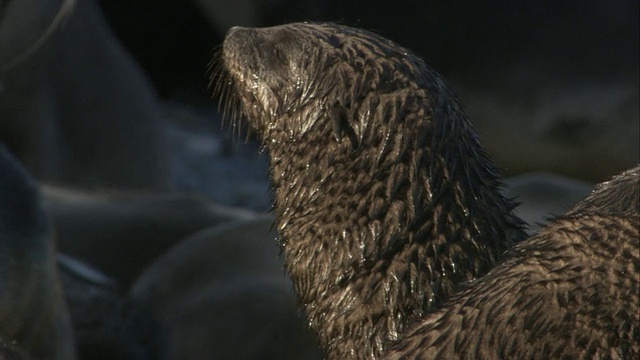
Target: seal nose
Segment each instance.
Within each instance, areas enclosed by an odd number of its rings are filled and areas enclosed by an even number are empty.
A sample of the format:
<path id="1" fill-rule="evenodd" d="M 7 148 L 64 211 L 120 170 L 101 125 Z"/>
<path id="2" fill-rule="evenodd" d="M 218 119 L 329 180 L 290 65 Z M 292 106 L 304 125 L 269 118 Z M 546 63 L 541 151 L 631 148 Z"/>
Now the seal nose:
<path id="1" fill-rule="evenodd" d="M 229 28 L 226 34 L 226 37 L 232 36 L 235 32 L 240 31 L 244 29 L 244 27 L 238 26 L 234 26 L 230 28 Z"/>
<path id="2" fill-rule="evenodd" d="M 245 35 L 253 30 L 250 28 L 239 26 L 232 26 L 227 32 L 225 38 L 227 39 L 240 36 Z"/>
<path id="3" fill-rule="evenodd" d="M 233 26 L 227 32 L 223 44 L 223 52 L 224 56 L 240 56 L 241 53 L 243 57 L 253 53 L 256 46 L 256 42 L 255 29 L 237 26 Z"/>
<path id="4" fill-rule="evenodd" d="M 224 47 L 230 50 L 235 49 L 246 49 L 241 51 L 246 51 L 250 48 L 254 46 L 258 38 L 256 28 L 251 28 L 238 26 L 234 26 L 229 29 L 226 34 L 224 42 Z"/>

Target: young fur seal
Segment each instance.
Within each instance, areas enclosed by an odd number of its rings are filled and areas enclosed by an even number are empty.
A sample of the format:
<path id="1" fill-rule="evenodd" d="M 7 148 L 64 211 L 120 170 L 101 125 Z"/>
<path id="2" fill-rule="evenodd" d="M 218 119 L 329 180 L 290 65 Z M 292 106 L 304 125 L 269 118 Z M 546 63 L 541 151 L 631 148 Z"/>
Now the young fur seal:
<path id="1" fill-rule="evenodd" d="M 54 244 L 52 232 L 48 217 L 43 208 L 41 197 L 37 184 L 5 147 L 0 142 L 0 359 L 25 359 L 72 360 L 77 358 L 68 310 L 62 295 L 62 290 L 55 264 Z"/>
<path id="2" fill-rule="evenodd" d="M 640 299 L 639 186 L 640 168 L 635 168 L 603 184 L 565 216 L 557 218 L 535 236 L 514 246 L 506 261 L 450 299 L 443 307 L 439 303 L 463 281 L 478 277 L 491 268 L 504 250 L 523 237 L 522 222 L 512 214 L 512 204 L 498 194 L 499 182 L 455 96 L 445 86 L 442 80 L 419 59 L 390 41 L 368 32 L 331 24 L 293 24 L 263 29 L 231 28 L 223 46 L 221 61 L 222 90 L 234 116 L 245 116 L 268 150 L 275 197 L 275 213 L 281 248 L 296 291 L 329 359 L 357 358 L 419 359 L 442 358 L 636 358 L 640 350 Z"/>
<path id="3" fill-rule="evenodd" d="M 640 167 L 636 167 L 596 187 L 593 193 L 574 207 L 567 215 L 555 219 L 536 235 L 516 245 L 504 262 L 432 314 L 428 315 L 416 328 L 409 331 L 387 353 L 385 359 L 607 359 L 637 359 L 640 353 Z"/>
<path id="4" fill-rule="evenodd" d="M 219 75 L 218 90 L 234 118 L 245 117 L 269 154 L 277 232 L 286 267 L 300 301 L 329 359 L 360 359 L 381 357 L 390 341 L 397 340 L 407 327 L 456 291 L 457 285 L 485 274 L 515 242 L 525 237 L 524 223 L 512 213 L 514 205 L 499 193 L 501 184 L 456 96 L 448 89 L 440 76 L 407 50 L 371 32 L 332 24 L 298 23 L 262 29 L 236 28 L 229 29 L 215 73 Z"/>

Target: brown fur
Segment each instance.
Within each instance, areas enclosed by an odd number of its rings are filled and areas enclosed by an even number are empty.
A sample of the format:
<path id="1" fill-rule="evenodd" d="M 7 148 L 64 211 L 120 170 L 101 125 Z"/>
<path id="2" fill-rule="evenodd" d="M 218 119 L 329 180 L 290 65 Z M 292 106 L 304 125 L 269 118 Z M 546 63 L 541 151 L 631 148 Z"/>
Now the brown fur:
<path id="1" fill-rule="evenodd" d="M 233 28 L 226 37 L 221 56 L 223 98 L 227 95 L 231 113 L 244 116 L 268 150 L 275 200 L 276 223 L 284 259 L 299 299 L 329 358 L 378 358 L 388 342 L 396 339 L 412 323 L 457 290 L 458 285 L 484 274 L 500 259 L 502 253 L 525 235 L 522 222 L 512 214 L 513 204 L 498 193 L 501 183 L 458 102 L 443 80 L 412 53 L 373 33 L 332 24 L 296 24 L 260 29 Z"/>

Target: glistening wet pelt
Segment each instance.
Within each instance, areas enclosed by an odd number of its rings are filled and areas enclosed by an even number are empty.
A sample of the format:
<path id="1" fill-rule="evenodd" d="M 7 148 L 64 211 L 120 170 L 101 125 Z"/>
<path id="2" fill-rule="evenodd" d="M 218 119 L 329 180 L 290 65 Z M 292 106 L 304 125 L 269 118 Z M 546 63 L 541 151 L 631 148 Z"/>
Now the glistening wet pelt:
<path id="1" fill-rule="evenodd" d="M 330 24 L 296 24 L 261 29 L 233 28 L 228 32 L 220 58 L 214 63 L 215 85 L 236 125 L 243 118 L 260 139 L 269 156 L 277 228 L 280 246 L 297 295 L 329 359 L 380 357 L 389 342 L 396 340 L 407 327 L 456 291 L 458 285 L 485 274 L 515 242 L 525 237 L 522 221 L 512 214 L 514 204 L 499 193 L 501 184 L 458 100 L 438 75 L 407 50 L 371 32 Z"/>
<path id="2" fill-rule="evenodd" d="M 214 80 L 226 113 L 237 127 L 245 123 L 260 140 L 269 157 L 279 244 L 297 295 L 328 359 L 422 358 L 466 358 L 470 359 L 576 357 L 624 358 L 638 353 L 638 311 L 637 304 L 638 277 L 637 210 L 625 200 L 605 200 L 601 192 L 616 187 L 612 196 L 623 197 L 637 192 L 637 180 L 600 186 L 594 194 L 566 217 L 559 217 L 537 235 L 525 241 L 524 223 L 513 214 L 514 203 L 500 195 L 501 181 L 457 99 L 439 75 L 409 51 L 374 33 L 333 24 L 296 23 L 268 28 L 231 28 L 213 66 Z"/>
<path id="3" fill-rule="evenodd" d="M 636 167 L 596 186 L 593 192 L 564 216 L 557 217 L 534 236 L 516 245 L 502 264 L 455 296 L 438 310 L 424 318 L 419 325 L 410 330 L 387 352 L 385 359 L 567 359 L 637 359 L 640 354 L 640 168 Z"/>

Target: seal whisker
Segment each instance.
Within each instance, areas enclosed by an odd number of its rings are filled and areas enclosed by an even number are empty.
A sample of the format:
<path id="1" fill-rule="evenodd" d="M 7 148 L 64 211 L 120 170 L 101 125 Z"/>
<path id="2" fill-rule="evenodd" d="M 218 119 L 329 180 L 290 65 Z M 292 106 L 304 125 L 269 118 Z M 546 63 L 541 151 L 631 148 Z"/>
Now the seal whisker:
<path id="1" fill-rule="evenodd" d="M 227 121 L 230 125 L 230 131 L 234 139 L 239 139 L 243 130 L 241 118 L 243 117 L 239 100 L 235 94 L 235 84 L 233 79 L 224 64 L 222 57 L 222 47 L 220 46 L 214 50 L 214 54 L 209 64 L 208 72 L 210 77 L 209 87 L 213 98 L 218 98 L 217 105 L 218 111 L 222 113 L 222 117 L 221 126 L 224 128 Z M 246 129 L 246 142 L 250 135 L 250 129 Z"/>

